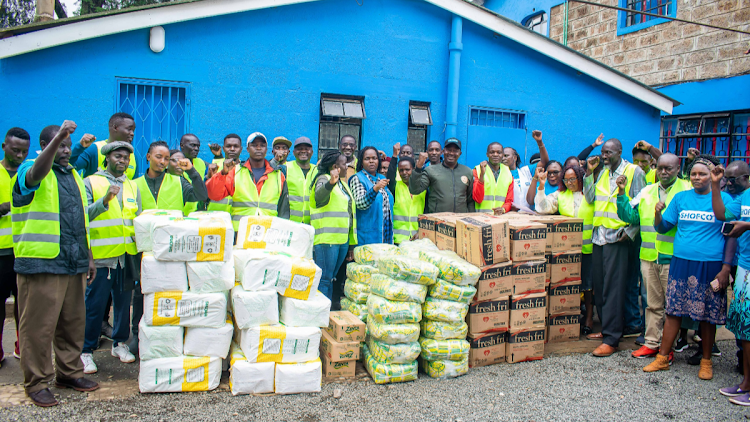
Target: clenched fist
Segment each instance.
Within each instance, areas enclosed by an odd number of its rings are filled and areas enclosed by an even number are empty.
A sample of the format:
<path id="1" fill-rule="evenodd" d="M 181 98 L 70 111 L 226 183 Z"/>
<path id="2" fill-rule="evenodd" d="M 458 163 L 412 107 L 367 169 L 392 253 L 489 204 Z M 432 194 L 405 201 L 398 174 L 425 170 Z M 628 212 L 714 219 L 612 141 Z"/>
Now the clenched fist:
<path id="1" fill-rule="evenodd" d="M 192 164 L 191 160 L 187 159 L 188 158 L 184 158 L 179 160 L 178 164 L 179 168 L 183 170 L 183 171 L 187 171 L 193 168 L 193 164 Z"/>
<path id="2" fill-rule="evenodd" d="M 120 190 L 120 187 L 115 185 L 110 185 L 108 189 L 108 191 L 103 201 L 105 204 L 110 202 L 111 201 L 116 198 Z"/>
<path id="3" fill-rule="evenodd" d="M 421 169 L 424 165 L 428 159 L 428 154 L 425 152 L 420 152 L 419 155 L 419 157 L 416 164 L 416 167 Z"/>
<path id="4" fill-rule="evenodd" d="M 90 134 L 86 133 L 88 134 L 84 134 L 80 141 L 81 146 L 85 149 L 92 145 L 96 140 L 96 138 L 94 135 Z"/>
<path id="5" fill-rule="evenodd" d="M 626 177 L 627 176 L 621 175 L 616 179 L 616 184 L 618 188 L 619 192 L 619 195 L 623 195 L 625 194 L 625 190 L 627 186 L 628 181 Z"/>

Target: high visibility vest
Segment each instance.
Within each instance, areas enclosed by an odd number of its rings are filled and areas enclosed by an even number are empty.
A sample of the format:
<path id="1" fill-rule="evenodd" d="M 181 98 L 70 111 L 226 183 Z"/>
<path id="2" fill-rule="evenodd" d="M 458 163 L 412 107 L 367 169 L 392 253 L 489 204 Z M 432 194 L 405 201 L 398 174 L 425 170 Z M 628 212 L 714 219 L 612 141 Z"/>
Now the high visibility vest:
<path id="1" fill-rule="evenodd" d="M 412 195 L 407 184 L 399 180 L 396 185 L 395 192 L 393 225 L 394 243 L 398 244 L 406 240 L 410 240 L 412 236 L 418 232 L 418 216 L 424 213 L 425 200 L 426 192 L 416 195 Z"/>
<path id="2" fill-rule="evenodd" d="M 594 211 L 594 205 L 589 203 L 583 198 L 576 214 L 574 203 L 574 193 L 568 189 L 566 191 L 558 193 L 558 208 L 560 215 L 584 219 L 582 236 L 583 240 L 582 245 L 582 254 L 591 254 L 593 250 L 592 238 Z"/>
<path id="3" fill-rule="evenodd" d="M 315 201 L 315 194 L 310 194 L 310 204 L 311 224 L 315 230 L 314 245 L 327 244 L 340 245 L 348 242 L 351 246 L 357 244 L 356 212 L 353 197 L 350 189 L 346 184 L 339 181 L 331 192 L 328 204 L 322 207 L 318 208 Z M 349 216 L 352 215 L 352 226 L 351 231 L 349 225 Z M 348 198 L 352 198 L 350 207 Z"/>
<path id="4" fill-rule="evenodd" d="M 289 195 L 290 213 L 290 221 L 301 222 L 306 224 L 310 224 L 310 184 L 317 174 L 317 166 L 312 163 L 306 177 L 295 160 L 287 164 L 287 183 Z"/>
<path id="5" fill-rule="evenodd" d="M 54 259 L 60 254 L 60 209 L 58 185 L 57 178 L 54 170 L 50 170 L 36 191 L 30 204 L 22 207 L 15 207 L 11 200 L 11 214 L 14 254 L 16 258 Z M 89 220 L 87 210 L 87 199 L 84 183 L 76 171 L 72 172 L 79 189 L 84 217 L 87 241 L 90 246 L 89 231 Z"/>
<path id="6" fill-rule="evenodd" d="M 204 180 L 204 177 L 206 169 L 206 165 L 204 161 L 200 158 L 196 158 L 192 160 L 192 162 L 194 167 L 200 176 L 201 180 Z M 183 213 L 186 217 L 192 212 L 196 211 L 198 207 L 198 202 L 186 202 L 183 208 Z M 182 175 L 186 180 L 192 184 L 192 180 L 187 175 L 184 171 Z"/>
<path id="7" fill-rule="evenodd" d="M 617 186 L 614 193 L 610 192 L 610 173 L 609 168 L 605 168 L 602 172 L 595 188 L 595 196 L 593 226 L 603 226 L 610 229 L 618 229 L 627 226 L 617 215 Z M 629 194 L 634 173 L 637 166 L 627 163 L 624 173 L 627 179 L 626 194 L 630 200 Z"/>
<path id="8" fill-rule="evenodd" d="M 126 179 L 121 190 L 123 203 L 122 208 L 115 196 L 108 204 L 108 210 L 98 216 L 90 222 L 91 251 L 94 259 L 100 259 L 118 257 L 126 253 L 132 255 L 138 254 L 135 242 L 133 220 L 136 216 L 138 207 L 137 202 L 138 187 L 136 183 Z M 90 183 L 94 202 L 106 196 L 111 183 L 106 177 L 99 175 L 93 175 L 88 178 Z"/>
<path id="9" fill-rule="evenodd" d="M 659 194 L 659 184 L 653 184 L 648 186 L 641 191 L 641 198 L 638 209 L 640 218 L 640 226 L 642 243 L 639 256 L 641 260 L 650 261 L 656 261 L 659 253 L 667 255 L 673 255 L 673 243 L 677 228 L 675 225 L 668 233 L 664 234 L 657 233 L 654 227 L 655 209 L 656 204 L 660 201 Z M 668 205 L 676 194 L 683 191 L 692 189 L 692 185 L 689 181 L 677 178 L 667 194 L 665 205 Z"/>
<path id="10" fill-rule="evenodd" d="M 212 161 L 213 164 L 217 164 L 219 167 L 221 169 L 223 165 L 224 159 L 225 158 L 214 158 Z"/>
<path id="11" fill-rule="evenodd" d="M 0 203 L 11 202 L 12 196 L 12 190 L 16 180 L 16 174 L 11 178 L 5 167 L 0 164 Z M 13 238 L 11 218 L 11 213 L 10 211 L 0 218 L 0 249 L 13 248 Z"/>
<path id="12" fill-rule="evenodd" d="M 647 185 L 650 185 L 655 183 L 656 181 L 656 171 L 655 169 L 651 169 L 645 176 Z"/>
<path id="13" fill-rule="evenodd" d="M 102 147 L 108 143 L 108 140 L 102 140 L 104 141 L 99 141 L 94 144 L 97 148 L 98 162 L 98 170 L 102 171 L 106 171 L 106 166 L 104 166 L 105 155 L 103 155 L 101 151 Z M 128 167 L 125 173 L 128 179 L 132 180 L 135 174 L 136 168 L 136 158 L 134 153 L 131 153 Z"/>
<path id="14" fill-rule="evenodd" d="M 153 209 L 182 211 L 184 207 L 181 181 L 179 176 L 175 176 L 165 172 L 162 183 L 155 199 L 145 179 L 145 175 L 138 178 L 134 181 L 137 185 L 141 193 L 142 209 L 144 210 Z"/>
<path id="15" fill-rule="evenodd" d="M 500 172 L 496 181 L 492 170 L 486 171 L 484 177 L 484 198 L 482 202 L 475 205 L 478 212 L 493 213 L 493 209 L 499 207 L 503 206 L 509 188 L 514 182 L 513 176 L 507 166 L 500 164 Z M 477 165 L 475 168 L 477 175 L 481 175 L 481 165 Z"/>
<path id="16" fill-rule="evenodd" d="M 235 231 L 239 231 L 239 221 L 244 216 L 264 215 L 271 216 L 278 216 L 277 208 L 282 189 L 281 182 L 280 171 L 276 170 L 270 173 L 263 185 L 259 194 L 252 175 L 248 169 L 244 165 L 235 172 L 234 181 L 235 192 L 232 198 L 231 213 Z"/>

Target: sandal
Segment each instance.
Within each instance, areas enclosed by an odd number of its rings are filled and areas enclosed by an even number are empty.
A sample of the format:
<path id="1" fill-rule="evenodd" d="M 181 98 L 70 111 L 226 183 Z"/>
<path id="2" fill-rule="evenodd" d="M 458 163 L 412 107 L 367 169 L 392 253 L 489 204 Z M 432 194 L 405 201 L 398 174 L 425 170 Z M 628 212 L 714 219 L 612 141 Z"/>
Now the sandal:
<path id="1" fill-rule="evenodd" d="M 581 332 L 583 336 L 588 335 L 592 333 L 593 332 L 592 328 L 587 326 L 583 326 L 581 329 Z"/>

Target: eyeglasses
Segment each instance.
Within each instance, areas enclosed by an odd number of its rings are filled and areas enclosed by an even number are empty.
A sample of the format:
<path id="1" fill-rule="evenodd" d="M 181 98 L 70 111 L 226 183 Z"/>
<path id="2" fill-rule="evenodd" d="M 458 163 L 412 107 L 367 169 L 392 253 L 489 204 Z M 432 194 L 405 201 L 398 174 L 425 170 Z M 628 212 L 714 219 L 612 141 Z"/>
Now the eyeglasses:
<path id="1" fill-rule="evenodd" d="M 572 183 L 577 181 L 577 178 L 565 178 L 563 179 L 564 183 Z"/>
<path id="2" fill-rule="evenodd" d="M 561 173 L 561 171 L 548 171 L 547 173 L 550 175 L 557 175 Z"/>
<path id="3" fill-rule="evenodd" d="M 737 179 L 741 179 L 741 178 L 750 176 L 750 175 L 746 174 L 742 175 L 734 177 L 726 177 L 727 183 L 735 184 L 737 181 Z"/>

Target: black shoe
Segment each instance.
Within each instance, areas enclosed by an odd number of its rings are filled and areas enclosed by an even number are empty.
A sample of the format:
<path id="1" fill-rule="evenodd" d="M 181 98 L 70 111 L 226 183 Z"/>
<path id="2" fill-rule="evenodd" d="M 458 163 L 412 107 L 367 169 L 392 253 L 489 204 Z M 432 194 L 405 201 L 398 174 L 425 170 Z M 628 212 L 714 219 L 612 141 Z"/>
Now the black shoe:
<path id="1" fill-rule="evenodd" d="M 586 326 L 582 326 L 581 329 L 581 334 L 584 336 L 591 334 L 593 331 L 591 327 Z"/>
<path id="2" fill-rule="evenodd" d="M 721 352 L 715 343 L 714 344 L 712 348 L 712 353 L 711 351 L 712 356 L 720 357 L 721 356 Z"/>
<path id="3" fill-rule="evenodd" d="M 71 388 L 77 391 L 84 392 L 94 391 L 100 388 L 98 383 L 94 381 L 81 377 L 76 379 L 56 379 L 56 386 L 59 388 Z"/>
<path id="4" fill-rule="evenodd" d="M 692 356 L 688 359 L 688 364 L 691 365 L 695 366 L 700 365 L 700 361 L 701 361 L 703 357 L 703 353 L 701 348 L 699 346 L 699 350 Z"/>
<path id="5" fill-rule="evenodd" d="M 101 336 L 106 338 L 112 340 L 113 332 L 113 327 L 107 322 L 102 322 L 101 332 Z"/>
<path id="6" fill-rule="evenodd" d="M 688 343 L 687 339 L 680 338 L 677 342 L 676 346 L 674 349 L 675 352 L 682 352 L 688 348 Z"/>
<path id="7" fill-rule="evenodd" d="M 35 392 L 27 394 L 31 401 L 36 405 L 42 407 L 50 407 L 58 405 L 59 403 L 49 389 L 45 387 L 45 389 Z"/>
<path id="8" fill-rule="evenodd" d="M 642 330 L 642 327 L 627 327 L 623 330 L 623 334 L 622 337 L 624 338 L 633 337 L 637 337 L 641 334 Z"/>

